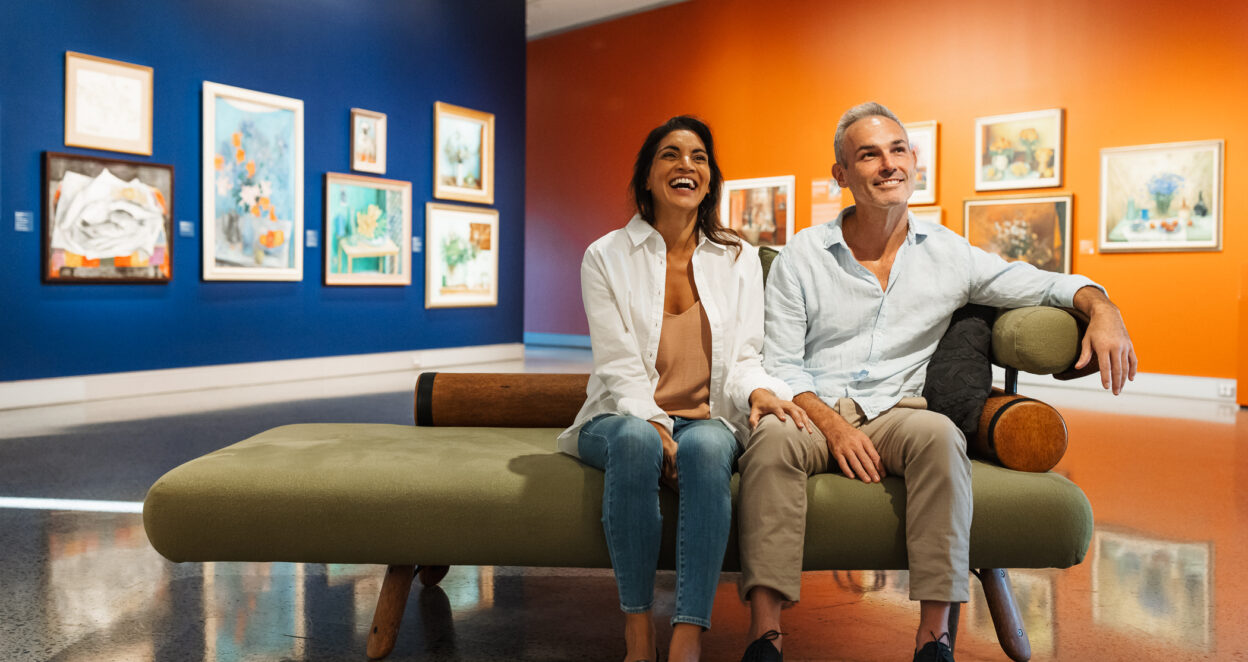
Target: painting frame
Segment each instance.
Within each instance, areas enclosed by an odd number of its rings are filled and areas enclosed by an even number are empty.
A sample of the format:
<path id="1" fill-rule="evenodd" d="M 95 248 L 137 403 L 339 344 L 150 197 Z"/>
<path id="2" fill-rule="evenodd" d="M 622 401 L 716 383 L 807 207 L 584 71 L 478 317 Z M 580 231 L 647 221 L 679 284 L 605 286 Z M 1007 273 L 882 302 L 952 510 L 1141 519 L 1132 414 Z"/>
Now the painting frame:
<path id="1" fill-rule="evenodd" d="M 928 206 L 912 206 L 908 208 L 910 212 L 917 221 L 925 222 L 943 226 L 944 220 L 943 206 L 935 205 Z"/>
<path id="2" fill-rule="evenodd" d="M 1100 195 L 1097 248 L 1102 252 L 1188 252 L 1221 251 L 1223 239 L 1224 140 L 1217 139 L 1107 148 L 1101 150 Z M 1181 192 L 1181 206 L 1173 219 L 1168 214 L 1176 192 Z M 1208 230 L 1208 239 L 1187 239 L 1190 229 L 1198 225 L 1202 235 Z M 1198 177 L 1195 190 L 1188 187 L 1188 181 Z M 1196 192 L 1197 198 L 1192 200 L 1188 192 Z M 1206 202 L 1203 196 L 1207 191 L 1210 199 Z M 1165 169 L 1149 176 L 1157 168 Z"/>
<path id="3" fill-rule="evenodd" d="M 350 110 L 350 141 L 351 169 L 355 171 L 384 175 L 387 167 L 387 117 L 385 113 L 356 108 Z"/>
<path id="4" fill-rule="evenodd" d="M 963 208 L 963 235 L 970 244 L 1009 261 L 1024 261 L 1042 270 L 1067 274 L 1072 273 L 1072 257 L 1071 244 L 1073 213 L 1073 193 L 1050 195 L 1017 195 L 965 200 Z M 1008 222 L 1014 225 L 1003 230 L 993 215 L 1003 218 L 1013 216 Z M 1050 226 L 1046 205 L 1055 205 Z M 1027 232 L 1038 220 L 1041 224 L 1038 232 Z M 1007 241 L 1009 245 L 1002 248 L 1001 241 Z"/>
<path id="5" fill-rule="evenodd" d="M 426 309 L 498 306 L 499 272 L 499 212 L 495 209 L 431 202 L 426 202 L 426 253 Z M 470 283 L 446 282 L 472 278 L 473 274 L 456 276 L 452 273 L 459 265 L 468 265 L 467 272 L 475 268 L 477 278 L 485 271 L 485 287 L 475 287 Z M 461 240 L 453 253 L 462 256 L 465 249 L 473 254 L 466 259 L 456 258 L 456 264 L 448 264 L 446 245 L 455 239 Z M 490 255 L 485 261 L 478 260 L 481 250 L 489 251 Z M 488 224 L 488 237 L 482 236 L 482 224 Z M 454 230 L 464 230 L 467 223 L 465 236 L 459 236 Z M 485 248 L 481 248 L 482 242 L 488 242 Z"/>
<path id="6" fill-rule="evenodd" d="M 174 165 L 53 152 L 44 152 L 42 160 L 42 200 L 41 281 L 47 283 L 164 284 L 172 280 L 174 221 Z M 144 244 L 127 254 L 101 257 L 88 250 L 77 253 L 56 245 L 65 242 L 77 244 L 82 242 L 65 236 L 72 233 L 72 220 L 58 214 L 62 201 L 83 212 L 89 206 L 109 205 L 115 214 L 118 201 L 127 212 L 134 235 L 123 239 L 131 245 Z M 63 193 L 64 175 L 69 172 L 82 174 L 71 204 Z M 93 202 L 82 199 L 92 188 L 104 194 L 108 183 L 101 179 L 105 170 L 114 180 L 110 199 L 97 197 Z M 161 210 L 158 228 L 153 226 L 156 204 Z M 119 238 L 113 235 L 107 242 L 115 248 Z M 138 211 L 148 222 L 144 223 L 129 210 Z M 125 190 L 117 191 L 116 185 L 127 184 Z M 137 180 L 143 188 L 128 186 Z"/>
<path id="7" fill-rule="evenodd" d="M 153 143 L 153 103 L 154 69 L 150 67 L 66 50 L 65 57 L 64 139 L 65 146 L 86 148 L 151 156 Z"/>
<path id="8" fill-rule="evenodd" d="M 909 205 L 934 205 L 937 201 L 937 196 L 939 161 L 939 123 L 934 120 L 921 122 L 907 123 L 903 125 L 911 141 L 911 146 L 916 158 L 915 175 L 916 187 L 909 200 Z M 926 153 L 925 168 L 920 158 Z"/>
<path id="9" fill-rule="evenodd" d="M 411 284 L 412 276 L 412 182 L 352 174 L 327 172 L 324 176 L 324 260 L 323 283 L 327 286 L 349 285 L 407 286 Z M 363 212 L 356 211 L 346 200 L 346 191 L 339 187 L 352 186 L 399 196 L 397 210 L 390 210 L 390 195 L 384 197 L 385 210 L 373 203 Z M 361 222 L 371 227 L 369 240 L 361 240 L 338 233 L 334 197 L 336 192 L 340 194 L 340 208 L 356 214 L 355 229 L 358 233 Z M 355 259 L 374 259 L 378 261 L 378 273 L 365 272 L 357 273 L 352 266 Z M 387 227 L 394 211 L 399 212 L 399 228 Z M 394 274 L 384 274 L 386 262 L 393 258 Z M 377 230 L 387 233 L 383 242 L 372 240 Z M 352 223 L 349 217 L 342 219 L 349 229 Z M 347 269 L 341 269 L 343 259 L 347 261 Z M 370 214 L 373 207 L 377 207 L 378 214 Z"/>
<path id="10" fill-rule="evenodd" d="M 987 191 L 1061 187 L 1063 178 L 1065 114 L 1063 107 L 1042 110 L 975 118 L 975 191 Z M 1015 147 L 1014 140 L 1022 143 L 1021 158 L 1019 149 Z"/>
<path id="11" fill-rule="evenodd" d="M 792 175 L 777 176 L 723 181 L 719 206 L 720 223 L 738 234 L 748 243 L 755 246 L 768 246 L 780 250 L 792 239 L 794 231 L 796 204 L 796 177 Z M 761 207 L 757 213 L 764 217 L 762 222 L 767 224 L 769 216 L 772 229 L 753 228 L 752 214 L 747 213 L 754 204 L 746 204 L 753 197 Z M 777 241 L 778 229 L 775 225 L 782 210 L 784 219 L 783 241 Z M 778 201 L 776 192 L 767 193 L 770 189 L 783 189 L 783 199 Z M 764 233 L 770 233 L 770 239 L 763 240 Z"/>
<path id="12" fill-rule="evenodd" d="M 433 198 L 490 205 L 494 203 L 494 154 L 495 114 L 436 101 L 434 107 Z M 467 146 L 459 142 L 467 129 Z"/>
<path id="13" fill-rule="evenodd" d="M 202 278 L 206 281 L 299 281 L 303 279 L 304 112 L 302 100 L 212 82 L 204 80 L 202 119 Z M 248 132 L 248 141 L 256 141 L 261 156 L 273 155 L 259 164 L 245 156 L 252 145 L 243 143 L 243 134 Z M 237 201 L 236 209 L 218 208 L 219 197 Z M 218 131 L 219 127 L 230 133 L 229 143 Z M 269 136 L 262 124 L 272 124 Z M 218 146 L 231 154 L 218 154 Z M 266 230 L 266 220 L 275 226 Z M 250 258 L 255 264 L 242 264 Z"/>

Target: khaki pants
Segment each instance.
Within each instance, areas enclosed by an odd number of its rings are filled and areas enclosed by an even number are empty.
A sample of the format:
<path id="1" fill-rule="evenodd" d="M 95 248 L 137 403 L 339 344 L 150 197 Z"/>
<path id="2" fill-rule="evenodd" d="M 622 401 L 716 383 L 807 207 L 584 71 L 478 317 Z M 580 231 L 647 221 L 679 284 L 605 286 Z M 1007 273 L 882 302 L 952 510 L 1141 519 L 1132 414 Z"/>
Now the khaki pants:
<path id="1" fill-rule="evenodd" d="M 971 475 L 964 434 L 946 417 L 926 410 L 923 398 L 908 398 L 871 421 L 866 421 L 861 408 L 850 398 L 841 398 L 834 409 L 871 439 L 889 475 L 904 477 L 907 495 L 905 525 L 910 574 L 910 599 L 961 602 L 969 600 L 969 536 L 972 517 Z M 797 428 L 790 418 L 784 422 L 770 415 L 763 418 L 753 432 L 739 461 L 740 473 L 739 542 L 743 572 L 739 591 L 744 600 L 756 585 L 774 589 L 791 601 L 800 600 L 800 580 L 806 523 L 807 476 L 840 470 L 822 433 L 811 424 L 806 432 Z"/>

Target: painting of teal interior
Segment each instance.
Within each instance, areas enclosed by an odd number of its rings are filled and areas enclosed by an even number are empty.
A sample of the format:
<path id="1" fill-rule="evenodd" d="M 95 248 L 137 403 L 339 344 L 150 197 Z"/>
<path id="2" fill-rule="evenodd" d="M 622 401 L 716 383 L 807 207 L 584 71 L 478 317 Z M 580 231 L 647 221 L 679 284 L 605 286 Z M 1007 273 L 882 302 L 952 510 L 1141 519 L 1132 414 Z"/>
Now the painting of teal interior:
<path id="1" fill-rule="evenodd" d="M 410 183 L 368 177 L 330 173 L 326 178 L 326 263 L 325 284 L 358 284 L 401 285 L 410 284 Z"/>

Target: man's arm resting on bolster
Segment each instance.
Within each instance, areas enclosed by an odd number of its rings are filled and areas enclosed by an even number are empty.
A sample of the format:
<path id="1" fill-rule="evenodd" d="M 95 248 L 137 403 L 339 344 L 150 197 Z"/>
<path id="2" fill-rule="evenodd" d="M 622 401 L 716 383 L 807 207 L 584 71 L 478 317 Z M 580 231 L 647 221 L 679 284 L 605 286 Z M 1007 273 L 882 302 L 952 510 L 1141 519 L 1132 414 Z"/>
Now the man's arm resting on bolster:
<path id="1" fill-rule="evenodd" d="M 1134 379 L 1137 369 L 1137 358 L 1120 311 L 1099 287 L 1085 286 L 1076 291 L 1073 301 L 1074 307 L 1089 317 L 1089 323 L 1082 342 L 1081 354 L 1075 365 L 1076 369 L 1086 366 L 1094 354 L 1097 358 L 1103 387 L 1118 395 L 1126 381 Z"/>
<path id="2" fill-rule="evenodd" d="M 792 401 L 804 410 L 808 418 L 825 436 L 830 454 L 836 461 L 845 475 L 851 478 L 858 478 L 868 483 L 877 482 L 886 475 L 878 454 L 871 440 L 860 430 L 852 426 L 837 412 L 811 391 L 805 391 L 794 397 Z"/>

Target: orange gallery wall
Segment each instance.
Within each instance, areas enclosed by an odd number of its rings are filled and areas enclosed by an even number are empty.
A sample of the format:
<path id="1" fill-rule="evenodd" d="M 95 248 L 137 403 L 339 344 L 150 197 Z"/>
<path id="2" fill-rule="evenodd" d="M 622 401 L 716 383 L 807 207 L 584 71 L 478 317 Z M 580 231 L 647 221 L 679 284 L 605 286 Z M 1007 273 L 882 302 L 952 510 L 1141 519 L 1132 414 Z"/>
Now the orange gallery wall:
<path id="1" fill-rule="evenodd" d="M 580 256 L 592 240 L 624 224 L 631 214 L 626 188 L 635 153 L 647 131 L 675 113 L 697 114 L 713 126 L 722 169 L 728 179 L 796 175 L 796 229 L 809 226 L 811 179 L 829 176 L 836 119 L 848 106 L 878 99 L 906 121 L 940 122 L 938 198 L 947 225 L 961 233 L 963 199 L 995 195 L 974 193 L 973 134 L 975 117 L 1058 107 L 1065 109 L 1066 127 L 1063 187 L 1007 193 L 1073 193 L 1073 269 L 1103 284 L 1123 310 L 1145 373 L 1235 378 L 1239 356 L 1238 303 L 1241 271 L 1248 262 L 1248 195 L 1241 184 L 1248 166 L 1248 4 L 1193 0 L 1181 3 L 1152 0 L 1056 0 L 1019 3 L 994 0 L 944 0 L 879 4 L 802 1 L 693 0 L 531 42 L 528 46 L 525 331 L 582 335 L 588 332 L 578 287 Z M 1080 240 L 1096 241 L 1098 227 L 1101 148 L 1208 139 L 1225 140 L 1222 252 L 1083 254 Z"/>

